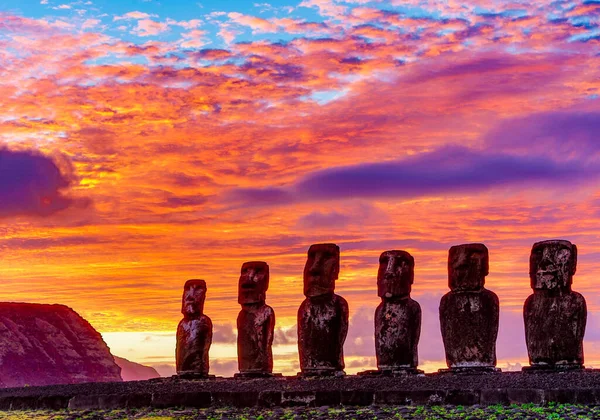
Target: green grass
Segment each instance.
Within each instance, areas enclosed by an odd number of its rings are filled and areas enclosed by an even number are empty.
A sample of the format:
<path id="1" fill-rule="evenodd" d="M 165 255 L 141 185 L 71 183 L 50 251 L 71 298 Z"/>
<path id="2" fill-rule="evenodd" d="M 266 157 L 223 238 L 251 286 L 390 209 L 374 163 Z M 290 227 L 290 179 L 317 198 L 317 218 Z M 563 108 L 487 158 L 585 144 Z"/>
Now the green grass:
<path id="1" fill-rule="evenodd" d="M 543 406 L 531 404 L 504 406 L 500 405 L 484 406 L 407 406 L 353 407 L 285 408 L 262 409 L 254 408 L 243 409 L 227 408 L 197 409 L 166 409 L 162 410 L 144 409 L 129 410 L 41 411 L 0 411 L 0 419 L 5 420 L 117 420 L 126 419 L 149 420 L 173 420 L 177 419 L 190 420 L 200 419 L 215 420 L 227 419 L 246 420 L 263 420 L 276 419 L 299 420 L 316 418 L 321 419 L 394 419 L 398 420 L 421 419 L 425 420 L 452 419 L 470 420 L 491 419 L 497 420 L 538 419 L 550 420 L 567 419 L 583 420 L 588 419 L 600 419 L 600 407 L 551 403 Z"/>

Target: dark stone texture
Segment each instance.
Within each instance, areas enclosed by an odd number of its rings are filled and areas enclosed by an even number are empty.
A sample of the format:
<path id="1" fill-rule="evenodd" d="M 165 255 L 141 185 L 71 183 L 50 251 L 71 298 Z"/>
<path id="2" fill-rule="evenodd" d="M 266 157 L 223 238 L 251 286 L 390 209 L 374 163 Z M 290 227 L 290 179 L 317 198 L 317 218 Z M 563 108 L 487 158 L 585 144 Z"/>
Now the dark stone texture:
<path id="1" fill-rule="evenodd" d="M 410 298 L 411 287 L 414 281 L 414 259 L 407 251 L 386 251 L 381 254 L 377 279 L 378 295 L 382 300 L 375 312 L 375 340 L 378 371 L 403 371 L 407 373 L 418 372 L 416 368 L 418 364 L 418 345 L 421 327 L 421 309 L 419 304 Z"/>
<path id="2" fill-rule="evenodd" d="M 10 397 L 0 397 L 0 410 L 9 410 L 11 409 L 11 405 L 13 398 L 13 397 L 8 396 Z"/>
<path id="3" fill-rule="evenodd" d="M 294 391 L 290 392 L 283 392 L 281 405 L 285 407 L 302 406 L 307 406 L 314 405 L 315 397 L 315 393 L 310 391 Z"/>
<path id="4" fill-rule="evenodd" d="M 446 404 L 490 404 L 531 403 L 538 404 L 551 401 L 578 404 L 600 404 L 600 372 L 588 371 L 567 371 L 567 372 L 532 375 L 519 372 L 509 372 L 492 375 L 441 375 L 437 374 L 394 376 L 348 376 L 341 378 L 300 379 L 295 377 L 289 377 L 284 380 L 270 379 L 257 379 L 249 381 L 240 381 L 231 379 L 201 380 L 164 379 L 132 382 L 94 383 L 0 389 L 0 408 L 9 409 L 12 405 L 16 408 L 35 409 L 52 406 L 59 407 L 69 400 L 69 409 L 124 409 L 138 407 L 187 406 L 219 407 L 238 406 L 287 406 L 364 405 L 372 398 L 372 404 L 419 405 Z"/>
<path id="5" fill-rule="evenodd" d="M 378 405 L 410 405 L 412 402 L 411 395 L 410 391 L 384 390 L 386 391 L 375 391 L 374 396 L 374 403 Z"/>
<path id="6" fill-rule="evenodd" d="M 507 396 L 510 404 L 528 404 L 526 403 L 540 404 L 544 403 L 545 399 L 544 395 L 544 391 L 539 389 L 510 389 L 510 387 L 507 391 Z"/>
<path id="7" fill-rule="evenodd" d="M 239 377 L 251 377 L 255 374 L 272 374 L 273 367 L 272 344 L 274 336 L 275 316 L 273 309 L 265 304 L 266 294 L 269 282 L 269 266 L 264 262 L 245 262 L 242 267 L 239 282 L 238 302 L 243 306 L 238 316 L 237 321 L 238 336 L 237 340 L 238 356 L 238 367 L 241 374 Z"/>
<path id="8" fill-rule="evenodd" d="M 260 392 L 258 400 L 258 405 L 262 407 L 271 407 L 280 406 L 282 402 L 282 393 L 277 391 L 264 391 Z"/>
<path id="9" fill-rule="evenodd" d="M 38 386 L 57 384 L 70 384 L 88 382 L 108 382 L 121 381 L 120 369 L 99 333 L 83 318 L 67 306 L 23 303 L 0 303 L 0 387 Z"/>
<path id="10" fill-rule="evenodd" d="M 38 399 L 36 408 L 44 410 L 58 410 L 67 409 L 69 402 L 70 398 L 66 396 L 43 396 Z"/>
<path id="11" fill-rule="evenodd" d="M 11 410 L 17 410 L 38 409 L 38 397 L 16 397 L 12 399 L 10 407 Z"/>
<path id="12" fill-rule="evenodd" d="M 313 405 L 317 407 L 326 406 L 335 406 L 341 404 L 341 391 L 315 391 L 315 399 Z"/>
<path id="13" fill-rule="evenodd" d="M 495 404 L 507 405 L 511 402 L 509 402 L 508 394 L 506 389 L 481 389 L 480 404 L 483 405 L 497 405 Z"/>
<path id="14" fill-rule="evenodd" d="M 298 341 L 301 375 L 306 376 L 325 376 L 333 374 L 343 374 L 344 365 L 343 346 L 347 334 L 349 313 L 347 301 L 340 296 L 334 294 L 335 284 L 339 271 L 339 248 L 333 244 L 317 244 L 310 247 L 308 253 L 308 258 L 304 271 L 304 293 L 307 298 L 302 303 L 298 312 Z"/>
<path id="15" fill-rule="evenodd" d="M 530 260 L 530 281 L 534 293 L 528 297 L 524 305 L 524 317 L 527 348 L 532 371 L 549 368 L 563 369 L 582 368 L 584 363 L 583 342 L 587 318 L 586 302 L 582 295 L 571 290 L 572 278 L 576 271 L 577 257 L 577 247 L 568 241 L 560 240 L 550 240 L 533 244 Z"/>
<path id="16" fill-rule="evenodd" d="M 100 407 L 99 399 L 99 395 L 76 395 L 70 399 L 68 406 L 68 410 L 77 410 L 96 409 Z"/>
<path id="17" fill-rule="evenodd" d="M 177 331 L 176 360 L 176 370 L 179 375 L 185 375 L 190 374 L 202 376 L 208 376 L 209 370 L 209 350 L 212 340 L 212 322 L 209 317 L 203 314 L 205 298 L 207 289 L 205 281 L 193 279 L 186 282 L 184 286 L 184 291 L 182 301 L 182 313 L 184 317 L 179 323 Z"/>
<path id="18" fill-rule="evenodd" d="M 450 390 L 447 394 L 445 400 L 445 404 L 456 405 L 474 405 L 480 403 L 480 391 L 472 390 Z"/>
<path id="19" fill-rule="evenodd" d="M 211 406 L 212 400 L 210 392 L 186 392 L 182 393 L 153 393 L 152 396 L 151 405 L 156 408 L 179 407 L 206 408 Z"/>
<path id="20" fill-rule="evenodd" d="M 410 392 L 410 398 L 413 405 L 438 405 L 443 404 L 448 393 L 448 391 L 442 390 L 414 390 Z"/>
<path id="21" fill-rule="evenodd" d="M 499 301 L 496 294 L 484 288 L 485 281 L 489 268 L 488 251 L 484 244 L 467 244 L 452 247 L 449 252 L 448 267 L 450 292 L 443 296 L 439 310 L 442 335 L 445 349 L 447 365 L 452 370 L 456 369 L 464 371 L 473 368 L 473 373 L 477 373 L 483 370 L 492 371 L 496 364 L 496 341 L 498 332 L 499 316 Z"/>
<path id="22" fill-rule="evenodd" d="M 374 391 L 367 390 L 369 391 L 341 391 L 341 405 L 358 406 L 368 406 L 373 404 L 374 398 Z"/>
<path id="23" fill-rule="evenodd" d="M 212 396 L 214 404 L 222 406 L 245 407 L 253 407 L 258 404 L 259 392 L 253 391 L 241 391 L 239 392 L 216 392 L 212 393 Z"/>

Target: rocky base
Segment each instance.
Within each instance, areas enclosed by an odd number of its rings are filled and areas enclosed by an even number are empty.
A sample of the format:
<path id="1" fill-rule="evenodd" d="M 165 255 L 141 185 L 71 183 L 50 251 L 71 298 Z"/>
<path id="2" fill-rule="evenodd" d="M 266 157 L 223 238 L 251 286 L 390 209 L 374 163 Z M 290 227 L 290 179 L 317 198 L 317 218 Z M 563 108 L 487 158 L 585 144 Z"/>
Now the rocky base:
<path id="1" fill-rule="evenodd" d="M 492 374 L 501 373 L 501 369 L 494 367 L 485 366 L 481 367 L 479 366 L 477 367 L 458 367 L 446 369 L 439 369 L 438 372 L 440 374 L 468 375 Z"/>
<path id="2" fill-rule="evenodd" d="M 292 377 L 242 380 L 230 378 L 190 380 L 178 378 L 163 378 L 144 381 L 63 385 L 40 387 L 25 387 L 0 390 L 0 410 L 47 409 L 56 410 L 60 409 L 81 410 L 185 407 L 202 408 L 235 407 L 274 407 L 373 406 L 396 405 L 406 406 L 439 405 L 470 406 L 475 405 L 544 404 L 552 402 L 592 405 L 600 405 L 600 372 L 580 371 L 533 375 L 520 372 L 510 372 L 491 375 L 443 375 L 437 374 L 390 376 L 355 376 L 303 379 Z"/>
<path id="3" fill-rule="evenodd" d="M 424 371 L 414 368 L 403 368 L 405 369 L 387 370 L 369 370 L 357 373 L 358 376 L 392 376 L 415 375 L 423 375 Z"/>
<path id="4" fill-rule="evenodd" d="M 243 380 L 248 379 L 271 378 L 283 378 L 283 375 L 280 373 L 257 372 L 256 372 L 242 372 L 234 374 L 234 379 L 239 379 Z"/>
<path id="5" fill-rule="evenodd" d="M 324 369 L 314 370 L 298 372 L 297 375 L 298 378 L 315 378 L 336 377 L 342 377 L 346 375 L 344 371 Z"/>
<path id="6" fill-rule="evenodd" d="M 218 378 L 214 375 L 208 375 L 196 373 L 180 373 L 172 376 L 171 379 L 176 380 L 212 380 Z"/>
<path id="7" fill-rule="evenodd" d="M 551 373 L 556 372 L 575 371 L 579 371 L 586 370 L 584 366 L 579 364 L 566 364 L 556 365 L 539 364 L 535 365 L 527 366 L 522 367 L 522 371 L 526 373 Z"/>

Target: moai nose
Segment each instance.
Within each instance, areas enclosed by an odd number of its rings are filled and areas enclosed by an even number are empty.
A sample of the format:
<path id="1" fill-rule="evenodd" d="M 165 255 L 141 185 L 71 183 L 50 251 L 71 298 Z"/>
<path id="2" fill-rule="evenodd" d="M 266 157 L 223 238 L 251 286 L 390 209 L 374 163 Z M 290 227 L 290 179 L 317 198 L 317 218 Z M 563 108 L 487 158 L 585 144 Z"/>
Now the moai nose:
<path id="1" fill-rule="evenodd" d="M 542 270 L 546 270 L 549 267 L 553 265 L 553 259 L 551 254 L 548 249 L 545 249 L 543 253 L 542 258 L 539 265 Z"/>
<path id="2" fill-rule="evenodd" d="M 316 256 L 314 260 L 310 269 L 310 273 L 314 275 L 320 274 L 321 270 L 321 258 L 320 256 Z"/>

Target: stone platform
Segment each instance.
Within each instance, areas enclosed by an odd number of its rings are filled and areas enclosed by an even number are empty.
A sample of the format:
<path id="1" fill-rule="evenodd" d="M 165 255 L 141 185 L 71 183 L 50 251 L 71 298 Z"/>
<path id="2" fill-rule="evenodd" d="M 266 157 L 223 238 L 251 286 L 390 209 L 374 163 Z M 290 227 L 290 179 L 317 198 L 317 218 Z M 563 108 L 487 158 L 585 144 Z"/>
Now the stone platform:
<path id="1" fill-rule="evenodd" d="M 194 380 L 162 378 L 145 381 L 113 383 L 96 383 L 0 389 L 0 410 L 37 409 L 113 409 L 154 407 L 158 408 L 175 407 L 266 407 L 317 406 L 422 405 L 439 404 L 452 405 L 545 403 L 549 402 L 600 405 L 600 372 L 593 371 L 536 374 L 516 372 L 499 373 L 492 375 L 448 375 L 430 374 L 415 376 L 372 377 L 349 375 L 341 378 L 309 379 L 290 377 L 244 380 L 229 378 Z"/>

